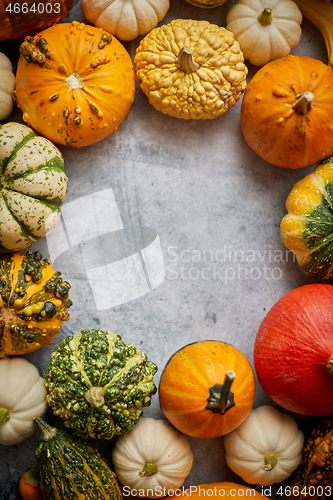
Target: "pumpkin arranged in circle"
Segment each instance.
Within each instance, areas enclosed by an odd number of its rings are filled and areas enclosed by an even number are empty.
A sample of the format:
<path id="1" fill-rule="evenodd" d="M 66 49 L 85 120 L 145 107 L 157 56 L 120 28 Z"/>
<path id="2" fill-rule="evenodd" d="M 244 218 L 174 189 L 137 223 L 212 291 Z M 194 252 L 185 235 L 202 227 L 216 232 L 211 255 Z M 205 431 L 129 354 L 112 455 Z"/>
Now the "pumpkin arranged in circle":
<path id="1" fill-rule="evenodd" d="M 40 252 L 28 252 L 24 254 L 19 252 L 0 254 L 0 359 L 10 355 L 21 355 L 34 351 L 46 344 L 52 343 L 54 335 L 59 332 L 63 322 L 69 319 L 68 309 L 72 304 L 69 298 L 70 284 L 60 277 L 61 273 L 54 271 L 49 260 L 43 259 Z"/>
<path id="2" fill-rule="evenodd" d="M 168 24 L 152 29 L 141 42 L 136 51 L 134 61 L 136 68 L 136 74 L 142 90 L 156 110 L 174 117 L 184 119 L 212 119 L 222 115 L 237 103 L 246 87 L 246 78 L 248 70 L 244 63 L 244 58 L 239 44 L 232 33 L 224 28 L 208 22 L 188 19 L 178 19 L 172 21 Z"/>
<path id="3" fill-rule="evenodd" d="M 315 167 L 314 171 L 296 183 L 287 197 L 286 206 L 288 212 L 282 219 L 280 228 L 281 232 L 281 238 L 286 247 L 294 253 L 301 270 L 312 277 L 323 279 L 331 282 L 333 278 L 333 246 L 332 242 L 333 236 L 333 156 L 330 156 Z"/>
<path id="4" fill-rule="evenodd" d="M 197 342 L 187 345 L 175 353 L 166 364 L 160 381 L 159 394 L 161 409 L 168 420 L 180 431 L 193 437 L 206 438 L 218 437 L 230 432 L 239 426 L 249 414 L 253 405 L 255 392 L 255 380 L 252 368 L 247 358 L 237 349 L 229 344 L 219 341 L 207 340 Z"/>
<path id="5" fill-rule="evenodd" d="M 309 57 L 288 55 L 277 59 L 270 62 L 258 70 L 251 80 L 244 94 L 241 107 L 241 124 L 245 140 L 255 153 L 264 160 L 276 166 L 293 169 L 303 168 L 317 163 L 333 153 L 333 116 L 330 111 L 332 102 L 333 82 L 333 72 L 331 68 L 319 60 Z"/>
<path id="6" fill-rule="evenodd" d="M 5 0 L 0 0 L 0 41 L 23 37 L 39 30 L 45 29 L 52 24 L 57 22 L 64 18 L 71 9 L 73 5 L 73 0 L 50 0 L 46 3 L 41 2 L 37 3 L 33 0 L 26 0 L 17 4 L 8 2 Z"/>
<path id="7" fill-rule="evenodd" d="M 254 346 L 254 360 L 256 372 L 260 383 L 265 391 L 272 400 L 287 410 L 296 413 L 309 416 L 325 416 L 333 413 L 333 394 L 332 390 L 333 376 L 333 318 L 332 314 L 333 302 L 333 286 L 326 283 L 314 283 L 296 288 L 287 293 L 278 300 L 268 312 L 259 327 Z"/>
<path id="8" fill-rule="evenodd" d="M 0 243 L 6 248 L 13 251 L 26 249 L 39 239 L 44 237 L 52 231 L 59 221 L 61 214 L 61 204 L 66 199 L 68 179 L 64 171 L 64 162 L 61 152 L 49 140 L 39 136 L 30 128 L 19 123 L 12 122 L 0 126 L 0 165 L 1 169 L 0 180 Z"/>
<path id="9" fill-rule="evenodd" d="M 47 402 L 55 414 L 62 418 L 65 425 L 76 437 L 87 438 L 111 439 L 114 435 L 120 435 L 132 429 L 143 414 L 141 409 L 150 405 L 152 396 L 157 392 L 153 379 L 158 367 L 154 363 L 148 360 L 146 354 L 132 344 L 124 343 L 120 336 L 108 331 L 90 329 L 81 331 L 77 336 L 69 336 L 53 351 L 50 363 L 44 375 L 46 386 L 49 392 Z"/>
<path id="10" fill-rule="evenodd" d="M 70 23 L 57 24 L 31 37 L 27 37 L 20 47 L 20 56 L 16 76 L 16 101 L 23 113 L 23 118 L 32 128 L 52 141 L 64 145 L 78 147 L 90 145 L 102 140 L 117 129 L 128 113 L 134 101 L 135 87 L 135 78 L 133 65 L 129 54 L 117 39 L 102 29 L 74 21 Z"/>

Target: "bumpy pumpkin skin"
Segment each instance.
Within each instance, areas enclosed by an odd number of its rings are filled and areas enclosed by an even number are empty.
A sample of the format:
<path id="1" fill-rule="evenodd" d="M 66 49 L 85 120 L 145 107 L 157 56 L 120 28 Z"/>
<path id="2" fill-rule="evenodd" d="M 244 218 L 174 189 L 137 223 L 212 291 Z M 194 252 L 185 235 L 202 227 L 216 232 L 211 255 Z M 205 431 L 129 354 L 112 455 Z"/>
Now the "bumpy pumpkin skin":
<path id="1" fill-rule="evenodd" d="M 326 280 L 331 283 L 333 279 L 333 245 L 332 241 L 333 235 L 333 157 L 332 155 L 315 167 L 314 171 L 296 183 L 287 198 L 286 203 L 287 213 L 281 221 L 281 238 L 286 247 L 294 253 L 301 270 L 312 277 Z"/>
<path id="2" fill-rule="evenodd" d="M 286 500 L 316 500 L 332 497 L 332 492 L 333 470 L 332 466 L 333 454 L 332 444 L 333 438 L 333 419 L 329 417 L 320 422 L 320 423 L 312 432 L 312 434 L 303 450 L 302 462 L 297 471 L 291 489 L 291 494 L 286 496 Z"/>
<path id="3" fill-rule="evenodd" d="M 150 102 L 157 110 L 174 117 L 184 119 L 212 119 L 224 114 L 227 110 L 234 106 L 241 96 L 246 87 L 246 76 L 248 72 L 241 49 L 233 34 L 224 28 L 205 21 L 187 20 L 177 19 L 166 25 L 153 29 L 140 43 L 134 59 L 136 74 L 142 90 L 147 96 Z"/>
<path id="4" fill-rule="evenodd" d="M 249 414 L 253 405 L 255 392 L 255 380 L 253 371 L 249 362 L 243 354 L 231 345 L 223 342 L 206 340 L 190 344 L 175 353 L 167 363 L 162 374 L 159 387 L 159 394 L 161 409 L 168 420 L 180 431 L 190 436 L 202 438 L 209 438 L 221 436 L 230 432 L 239 426 Z M 231 387 L 231 391 L 226 408 L 223 412 L 219 412 L 217 408 L 211 409 L 206 407 L 212 399 L 211 392 L 218 398 L 222 389 L 214 386 L 224 384 L 226 373 L 230 370 L 234 371 L 236 375 Z"/>
<path id="5" fill-rule="evenodd" d="M 258 70 L 249 83 L 243 97 L 241 108 L 241 124 L 245 140 L 255 153 L 264 160 L 278 167 L 296 169 L 311 166 L 333 153 L 333 116 L 330 110 L 333 88 L 333 74 L 332 69 L 320 61 L 309 57 L 289 55 L 270 62 Z"/>
<path id="6" fill-rule="evenodd" d="M 35 451 L 36 460 L 39 466 L 39 486 L 42 493 L 42 498 L 46 500 L 111 500 L 122 500 L 122 494 L 116 478 L 116 474 L 110 469 L 106 461 L 100 454 L 96 448 L 89 443 L 74 438 L 64 431 L 52 427 L 38 417 L 35 421 L 42 434 L 40 443 Z"/>
<path id="7" fill-rule="evenodd" d="M 157 389 L 152 379 L 157 370 L 157 366 L 148 360 L 144 352 L 135 348 L 132 344 L 125 344 L 119 335 L 99 330 L 84 330 L 74 337 L 69 335 L 53 352 L 50 363 L 44 375 L 46 386 L 49 392 L 46 400 L 54 413 L 62 418 L 66 427 L 70 429 L 71 433 L 81 438 L 95 438 L 110 439 L 115 435 L 120 435 L 130 430 L 143 414 L 141 407 L 148 407 Z"/>
<path id="8" fill-rule="evenodd" d="M 23 113 L 23 119 L 35 130 L 53 142 L 67 146 L 80 147 L 96 143 L 115 131 L 128 113 L 134 101 L 135 87 L 134 68 L 129 54 L 117 39 L 102 29 L 74 21 L 70 23 L 57 24 L 31 37 L 27 37 L 20 47 L 20 56 L 16 76 L 16 101 Z"/>
<path id="9" fill-rule="evenodd" d="M 44 345 L 52 343 L 54 335 L 59 332 L 63 322 L 69 319 L 68 309 L 72 304 L 69 298 L 70 283 L 62 280 L 59 272 L 54 271 L 49 260 L 43 259 L 40 252 L 29 252 L 25 253 L 15 252 L 0 255 L 0 359 L 10 355 L 22 355 L 36 350 Z"/>
<path id="10" fill-rule="evenodd" d="M 49 2 L 49 7 L 44 9 L 41 13 L 36 12 L 38 6 L 34 0 L 27 0 L 25 3 L 28 11 L 23 11 L 22 6 L 23 2 L 19 4 L 21 7 L 18 12 L 14 13 L 14 4 L 11 4 L 12 8 L 12 12 L 6 11 L 8 3 L 3 0 L 0 0 L 0 41 L 23 37 L 27 35 L 46 28 L 52 24 L 59 21 L 66 16 L 73 6 L 73 0 L 62 0 Z M 45 7 L 46 3 L 43 4 Z"/>
<path id="11" fill-rule="evenodd" d="M 11 122 L 0 126 L 0 244 L 9 250 L 13 251 L 26 249 L 39 239 L 44 237 L 52 231 L 59 221 L 61 214 L 61 206 L 67 195 L 67 189 L 68 179 L 64 171 L 64 162 L 61 152 L 49 140 L 39 136 L 30 128 L 19 123 Z"/>

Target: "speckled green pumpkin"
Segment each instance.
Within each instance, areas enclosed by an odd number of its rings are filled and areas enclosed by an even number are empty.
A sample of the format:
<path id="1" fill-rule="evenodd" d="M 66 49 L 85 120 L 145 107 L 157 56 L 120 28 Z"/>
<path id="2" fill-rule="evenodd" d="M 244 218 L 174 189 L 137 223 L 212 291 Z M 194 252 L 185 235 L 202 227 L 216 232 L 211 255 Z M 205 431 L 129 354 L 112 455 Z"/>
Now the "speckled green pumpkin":
<path id="1" fill-rule="evenodd" d="M 286 247 L 293 252 L 302 271 L 312 277 L 326 280 L 332 283 L 333 279 L 333 154 L 318 164 L 312 173 L 301 179 L 296 183 L 287 198 L 286 203 L 287 213 L 281 221 L 281 238 Z"/>
<path id="2" fill-rule="evenodd" d="M 38 477 L 38 485 L 41 490 L 43 499 L 48 500 L 122 500 L 122 494 L 116 478 L 116 474 L 110 469 L 106 461 L 100 454 L 97 449 L 87 442 L 83 442 L 70 436 L 67 432 L 52 427 L 40 418 L 36 418 L 35 422 L 41 433 L 41 441 L 35 452 L 36 460 L 39 466 Z"/>
<path id="3" fill-rule="evenodd" d="M 327 417 L 314 429 L 303 451 L 302 461 L 291 486 L 290 495 L 286 495 L 286 500 L 319 500 L 332 498 L 333 490 L 333 421 L 332 417 Z"/>
<path id="4" fill-rule="evenodd" d="M 152 378 L 157 370 L 157 366 L 148 360 L 144 352 L 138 349 L 132 344 L 124 343 L 120 336 L 108 331 L 90 329 L 82 331 L 76 336 L 69 336 L 53 351 L 50 363 L 44 375 L 45 382 L 49 392 L 47 400 L 54 413 L 62 418 L 66 427 L 75 435 L 82 438 L 95 438 L 110 439 L 115 435 L 120 435 L 132 429 L 143 413 L 141 409 L 150 405 L 152 395 L 156 393 L 156 387 Z"/>
<path id="5" fill-rule="evenodd" d="M 64 163 L 62 155 L 58 148 L 47 139 L 39 136 L 30 128 L 19 123 L 11 122 L 0 126 L 0 244 L 6 248 L 13 251 L 26 249 L 39 239 L 44 237 L 52 231 L 59 221 L 61 214 L 61 205 L 66 196 L 68 179 L 64 172 Z"/>
<path id="6" fill-rule="evenodd" d="M 72 304 L 69 296 L 70 284 L 62 279 L 60 271 L 55 271 L 48 259 L 43 259 L 41 252 L 25 252 L 27 253 L 15 252 L 0 255 L 0 360 L 9 355 L 22 355 L 36 350 L 44 345 L 52 343 L 54 335 L 59 332 L 63 322 L 69 319 L 68 309 Z"/>

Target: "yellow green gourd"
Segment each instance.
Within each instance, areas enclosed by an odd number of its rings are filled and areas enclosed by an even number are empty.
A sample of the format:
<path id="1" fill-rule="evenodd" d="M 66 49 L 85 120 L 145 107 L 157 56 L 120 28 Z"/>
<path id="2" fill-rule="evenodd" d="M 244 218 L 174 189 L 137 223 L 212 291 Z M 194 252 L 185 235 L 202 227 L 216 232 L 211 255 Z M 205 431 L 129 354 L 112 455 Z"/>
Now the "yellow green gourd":
<path id="1" fill-rule="evenodd" d="M 295 184 L 287 198 L 286 203 L 287 213 L 281 221 L 281 238 L 286 247 L 294 253 L 301 270 L 310 276 L 331 281 L 333 277 L 333 156 L 330 156 L 316 166 L 313 172 L 300 180 Z"/>
<path id="2" fill-rule="evenodd" d="M 121 500 L 122 494 L 116 478 L 116 474 L 110 469 L 106 461 L 94 446 L 87 442 L 78 440 L 72 437 L 66 432 L 51 426 L 40 418 L 36 418 L 35 422 L 41 433 L 41 441 L 35 452 L 37 468 L 38 485 L 45 500 Z"/>

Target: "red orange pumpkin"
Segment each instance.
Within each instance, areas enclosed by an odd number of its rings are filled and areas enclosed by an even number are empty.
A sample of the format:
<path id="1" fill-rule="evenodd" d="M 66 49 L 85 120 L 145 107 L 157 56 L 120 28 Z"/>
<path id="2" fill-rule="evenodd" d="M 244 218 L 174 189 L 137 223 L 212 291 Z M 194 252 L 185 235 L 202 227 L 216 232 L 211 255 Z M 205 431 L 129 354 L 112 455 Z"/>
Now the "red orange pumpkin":
<path id="1" fill-rule="evenodd" d="M 208 438 L 220 436 L 232 431 L 242 423 L 248 415 L 252 407 L 255 393 L 255 383 L 254 374 L 248 359 L 236 348 L 224 342 L 211 340 L 197 342 L 187 345 L 175 353 L 167 363 L 162 374 L 159 387 L 159 395 L 161 408 L 168 420 L 180 431 L 188 435 L 203 438 Z"/>
<path id="2" fill-rule="evenodd" d="M 303 415 L 320 416 L 328 415 L 333 413 L 333 313 L 333 285 L 321 283 L 314 283 L 297 288 L 289 292 L 279 299 L 269 311 L 259 327 L 254 346 L 254 362 L 259 381 L 266 392 L 277 404 L 290 411 Z"/>

